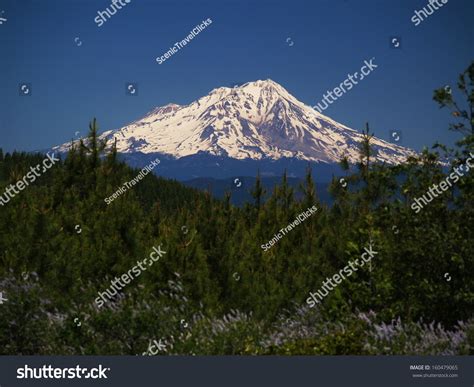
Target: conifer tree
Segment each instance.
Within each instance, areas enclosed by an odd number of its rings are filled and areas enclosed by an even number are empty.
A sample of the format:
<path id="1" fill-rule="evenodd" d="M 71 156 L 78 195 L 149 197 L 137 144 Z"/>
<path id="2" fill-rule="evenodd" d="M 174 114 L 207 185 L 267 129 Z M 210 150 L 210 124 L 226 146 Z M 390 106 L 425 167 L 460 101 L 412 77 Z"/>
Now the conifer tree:
<path id="1" fill-rule="evenodd" d="M 255 185 L 252 191 L 251 192 L 252 196 L 254 199 L 254 208 L 256 209 L 257 213 L 257 215 L 260 211 L 263 202 L 263 198 L 266 192 L 261 182 L 260 171 L 258 170 L 256 178 Z"/>

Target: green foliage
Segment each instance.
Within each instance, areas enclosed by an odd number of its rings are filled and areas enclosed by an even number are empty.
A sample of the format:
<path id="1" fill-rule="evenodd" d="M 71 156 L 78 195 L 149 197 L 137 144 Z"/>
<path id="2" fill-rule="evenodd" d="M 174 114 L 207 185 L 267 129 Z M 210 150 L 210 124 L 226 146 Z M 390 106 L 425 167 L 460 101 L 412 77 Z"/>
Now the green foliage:
<path id="1" fill-rule="evenodd" d="M 145 351 L 150 340 L 162 338 L 170 341 L 169 353 L 224 354 L 333 354 L 410 353 L 406 343 L 416 343 L 419 353 L 472 352 L 474 297 L 474 245 L 472 229 L 474 220 L 474 171 L 467 172 L 454 187 L 416 213 L 410 208 L 414 199 L 426 193 L 430 186 L 445 179 L 450 173 L 439 160 L 449 160 L 451 168 L 462 164 L 474 149 L 472 127 L 474 63 L 459 77 L 458 90 L 467 100 L 468 106 L 462 110 L 445 88 L 435 91 L 435 101 L 458 112 L 453 128 L 466 135 L 453 150 L 437 145 L 444 155 L 426 150 L 397 166 L 375 164 L 368 124 L 360 148 L 360 161 L 354 170 L 342 159 L 348 185 L 344 188 L 336 177 L 330 188 L 335 203 L 330 207 L 320 204 L 310 168 L 297 193 L 288 185 L 286 172 L 273 192 L 265 193 L 258 174 L 253 192 L 254 203 L 238 208 L 230 205 L 230 193 L 222 201 L 176 182 L 150 174 L 108 205 L 104 200 L 140 172 L 117 160 L 116 146 L 99 141 L 96 121 L 91 122 L 88 139 L 72 145 L 66 157 L 0 208 L 0 278 L 5 278 L 0 288 L 10 300 L 1 306 L 0 347 L 3 354 L 137 354 Z M 309 292 L 320 288 L 324 280 L 339 272 L 351 260 L 358 259 L 371 240 L 377 254 L 371 262 L 349 277 L 324 299 L 324 315 L 315 323 L 293 327 L 302 335 L 283 329 L 281 339 L 265 344 L 279 328 L 279 320 L 284 309 L 299 313 L 295 305 L 304 305 Z M 126 272 L 161 243 L 167 254 L 124 289 L 118 299 L 98 311 L 93 300 L 110 285 L 110 280 Z M 17 181 L 45 157 L 38 154 L 0 152 L 0 192 Z M 294 221 L 297 215 L 314 205 L 319 209 L 265 252 L 261 247 L 281 229 Z M 391 324 L 402 333 L 381 340 L 374 332 L 386 322 L 403 318 L 404 325 Z M 426 328 L 421 321 L 437 321 L 448 329 L 457 329 L 460 320 L 466 322 L 457 337 L 442 330 Z M 366 322 L 357 317 L 357 310 L 376 312 L 379 320 Z M 422 334 L 431 334 L 434 345 L 428 348 L 420 345 Z M 453 337 L 467 345 L 448 346 Z M 189 321 L 189 327 L 183 332 L 180 321 Z M 81 329 L 74 322 L 75 317 L 83 320 Z M 24 273 L 32 273 L 29 282 L 24 281 Z"/>

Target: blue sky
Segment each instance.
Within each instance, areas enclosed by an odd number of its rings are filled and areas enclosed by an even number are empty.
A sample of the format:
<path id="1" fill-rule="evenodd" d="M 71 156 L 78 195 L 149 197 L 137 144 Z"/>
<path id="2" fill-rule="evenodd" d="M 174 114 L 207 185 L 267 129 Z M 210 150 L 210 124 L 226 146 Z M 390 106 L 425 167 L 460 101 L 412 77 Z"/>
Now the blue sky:
<path id="1" fill-rule="evenodd" d="M 204 95 L 214 88 L 231 84 L 269 78 L 279 83 L 302 102 L 313 105 L 320 101 L 324 93 L 338 85 L 351 73 L 358 71 L 366 59 L 374 58 L 378 68 L 323 113 L 355 129 L 361 129 L 368 120 L 376 136 L 389 140 L 391 130 L 402 131 L 402 145 L 419 149 L 438 140 L 451 145 L 459 136 L 446 130 L 451 117 L 432 101 L 432 90 L 442 85 L 452 84 L 474 58 L 474 2 L 470 0 L 451 0 L 417 27 L 411 21 L 414 11 L 425 7 L 428 0 L 382 1 L 378 0 L 236 1 L 189 1 L 133 0 L 99 28 L 94 20 L 98 12 L 110 6 L 111 0 L 0 0 L 0 16 L 8 19 L 0 27 L 0 147 L 9 151 L 42 149 L 68 141 L 79 131 L 84 135 L 89 121 L 97 116 L 101 131 L 117 128 L 141 117 L 154 107 L 170 103 L 187 104 Z M 184 39 L 195 26 L 210 17 L 214 22 L 182 49 L 160 66 L 154 59 L 164 54 L 176 42 Z M 125 82 L 138 82 L 138 96 L 130 97 L 125 94 Z M 31 83 L 32 95 L 28 97 L 18 95 L 20 82 Z M 389 42 L 392 36 L 401 37 L 401 49 L 391 49 Z"/>

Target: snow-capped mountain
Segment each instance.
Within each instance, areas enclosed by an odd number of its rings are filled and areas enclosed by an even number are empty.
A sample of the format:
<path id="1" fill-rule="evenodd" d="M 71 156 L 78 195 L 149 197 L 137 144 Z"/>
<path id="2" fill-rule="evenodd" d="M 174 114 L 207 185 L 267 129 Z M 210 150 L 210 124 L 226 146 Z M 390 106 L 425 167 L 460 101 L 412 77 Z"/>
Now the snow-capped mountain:
<path id="1" fill-rule="evenodd" d="M 148 154 L 157 153 L 169 155 L 177 159 L 201 153 L 241 160 L 276 160 L 288 158 L 316 162 L 331 163 L 338 162 L 344 154 L 352 163 L 358 160 L 358 144 L 363 138 L 359 132 L 345 126 L 319 113 L 309 106 L 299 101 L 273 80 L 258 80 L 234 88 L 222 87 L 216 89 L 188 105 L 169 104 L 165 106 L 156 108 L 140 119 L 122 128 L 105 132 L 100 136 L 109 140 L 110 145 L 116 138 L 118 152 L 125 154 L 136 153 Z M 394 164 L 402 161 L 414 152 L 374 137 L 373 144 L 377 160 Z M 61 152 L 68 150 L 70 142 L 54 149 Z"/>

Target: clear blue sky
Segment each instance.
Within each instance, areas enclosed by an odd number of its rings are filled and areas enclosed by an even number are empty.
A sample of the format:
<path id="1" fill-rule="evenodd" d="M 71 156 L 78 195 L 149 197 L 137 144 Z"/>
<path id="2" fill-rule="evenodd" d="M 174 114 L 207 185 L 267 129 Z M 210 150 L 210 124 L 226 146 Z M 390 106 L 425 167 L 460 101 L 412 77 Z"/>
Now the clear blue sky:
<path id="1" fill-rule="evenodd" d="M 445 84 L 454 83 L 458 75 L 474 58 L 474 2 L 470 0 L 451 0 L 416 28 L 410 20 L 414 12 L 427 4 L 428 0 L 318 0 L 172 1 L 133 0 L 99 28 L 94 21 L 98 11 L 110 6 L 111 0 L 0 0 L 0 16 L 8 19 L 0 28 L 0 146 L 6 150 L 27 150 L 42 149 L 68 141 L 78 131 L 85 135 L 89 120 L 96 116 L 102 131 L 119 127 L 141 117 L 154 107 L 170 103 L 187 104 L 216 88 L 234 83 L 270 78 L 281 84 L 298 99 L 310 105 L 316 104 L 325 92 L 341 83 L 348 74 L 359 70 L 365 59 L 373 58 L 380 67 L 323 113 L 355 129 L 361 129 L 367 120 L 377 136 L 389 140 L 389 130 L 402 130 L 403 145 L 418 149 L 437 140 L 450 144 L 458 137 L 446 129 L 450 117 L 432 101 L 432 89 Z M 213 23 L 170 59 L 159 66 L 154 59 L 163 54 L 176 42 L 185 38 L 190 30 L 207 18 L 211 18 Z M 125 96 L 125 84 L 128 80 L 139 84 L 138 97 Z M 32 97 L 19 96 L 19 82 L 32 83 Z M 390 49 L 390 36 L 401 36 L 402 50 Z M 76 36 L 82 43 L 79 47 L 75 41 Z M 291 46 L 287 43 L 287 38 L 295 43 Z"/>

